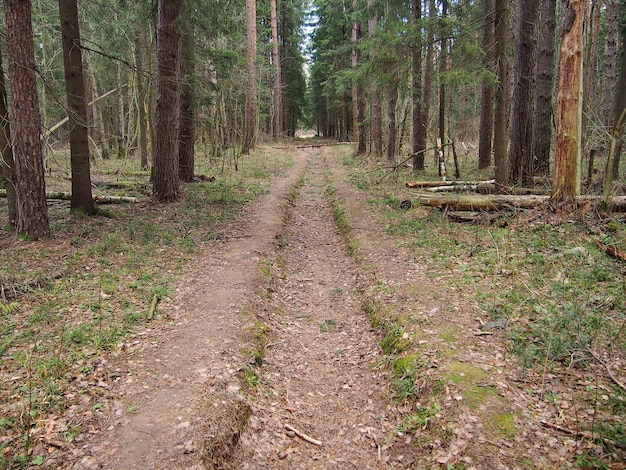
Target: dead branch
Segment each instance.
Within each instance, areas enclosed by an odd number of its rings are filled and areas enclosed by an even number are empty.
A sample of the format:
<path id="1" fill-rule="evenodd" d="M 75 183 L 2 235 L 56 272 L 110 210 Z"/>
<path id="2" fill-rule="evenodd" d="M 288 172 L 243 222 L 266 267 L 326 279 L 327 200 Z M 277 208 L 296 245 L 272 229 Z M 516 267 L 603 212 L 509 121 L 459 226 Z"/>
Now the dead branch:
<path id="1" fill-rule="evenodd" d="M 625 391 L 626 391 L 626 386 L 618 380 L 604 360 L 594 353 L 591 349 L 587 348 L 587 350 L 592 357 L 599 363 L 604 366 L 609 376 L 614 383 L 621 389 Z"/>
<path id="2" fill-rule="evenodd" d="M 304 440 L 314 445 L 319 446 L 323 446 L 322 442 L 307 435 L 299 431 L 293 427 L 287 424 L 285 424 L 285 429 L 292 432 L 299 437 Z"/>
<path id="3" fill-rule="evenodd" d="M 470 194 L 466 195 L 440 194 L 429 194 L 417 193 L 412 197 L 412 202 L 430 207 L 437 207 L 443 210 L 464 211 L 494 211 L 508 209 L 530 209 L 544 207 L 548 206 L 551 201 L 550 196 L 536 195 L 490 195 L 486 196 Z M 581 205 L 589 205 L 596 208 L 602 204 L 602 200 L 600 196 L 580 196 L 576 201 Z M 610 202 L 612 211 L 621 212 L 626 212 L 626 196 L 613 197 Z"/>
<path id="4" fill-rule="evenodd" d="M 620 442 L 598 435 L 596 435 L 588 431 L 575 431 L 551 422 L 541 420 L 540 423 L 545 427 L 553 429 L 561 432 L 566 434 L 594 441 L 599 440 L 603 442 L 613 446 L 621 449 L 626 450 L 626 445 Z"/>
<path id="5" fill-rule="evenodd" d="M 594 239 L 594 241 L 599 248 L 606 253 L 613 257 L 622 261 L 626 261 L 626 253 L 625 253 L 614 246 L 606 245 L 598 240 L 599 239 Z"/>
<path id="6" fill-rule="evenodd" d="M 151 321 L 153 317 L 159 300 L 159 298 L 158 294 L 154 294 L 152 300 L 150 308 L 148 312 L 147 319 Z"/>

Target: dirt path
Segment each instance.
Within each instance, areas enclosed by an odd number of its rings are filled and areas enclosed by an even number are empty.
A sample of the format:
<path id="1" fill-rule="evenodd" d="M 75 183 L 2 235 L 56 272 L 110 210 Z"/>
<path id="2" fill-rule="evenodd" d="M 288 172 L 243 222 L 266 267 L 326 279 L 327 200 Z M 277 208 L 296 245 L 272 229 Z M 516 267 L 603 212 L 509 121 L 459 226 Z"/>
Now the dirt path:
<path id="1" fill-rule="evenodd" d="M 291 211 L 290 222 L 283 236 L 284 248 L 279 258 L 280 270 L 272 298 L 269 321 L 274 332 L 264 365 L 260 369 L 261 383 L 252 406 L 250 424 L 242 436 L 232 468 L 242 469 L 281 468 L 360 469 L 389 468 L 388 440 L 398 423 L 397 415 L 389 401 L 388 379 L 380 368 L 379 339 L 372 332 L 368 321 L 362 313 L 355 289 L 357 268 L 347 254 L 344 242 L 337 230 L 329 202 L 325 194 L 325 158 L 312 156 L 307 176 Z M 322 442 L 321 446 L 313 445 L 284 431 L 287 424 Z"/>
<path id="2" fill-rule="evenodd" d="M 111 411 L 101 430 L 93 429 L 94 439 L 77 450 L 75 468 L 140 469 L 207 468 L 224 465 L 228 468 L 403 468 L 388 465 L 393 432 L 398 427 L 398 416 L 388 397 L 389 379 L 381 367 L 377 339 L 363 315 L 355 289 L 357 269 L 345 251 L 345 243 L 338 232 L 325 190 L 325 158 L 317 151 L 296 151 L 293 168 L 253 207 L 236 237 L 203 253 L 169 299 L 160 306 L 171 321 L 166 329 L 147 329 L 139 334 L 110 369 L 114 370 Z M 259 346 L 259 330 L 264 334 L 266 326 L 270 335 L 264 339 L 265 355 L 262 366 L 251 370 L 252 380 L 261 379 L 257 386 L 241 391 L 242 370 Z M 286 424 L 322 442 L 319 447 L 285 430 Z M 285 211 L 285 205 L 302 175 L 306 175 L 291 207 Z M 402 463 L 402 454 L 394 451 L 394 462 Z"/>
<path id="3" fill-rule="evenodd" d="M 112 407 L 114 411 L 105 424 L 95 444 L 87 444 L 80 450 L 75 468 L 141 469 L 158 468 L 192 468 L 198 461 L 199 440 L 198 433 L 206 414 L 207 401 L 216 397 L 235 397 L 239 391 L 238 370 L 247 359 L 242 351 L 249 336 L 250 325 L 254 322 L 248 307 L 261 282 L 260 261 L 274 251 L 273 242 L 282 222 L 281 203 L 304 170 L 307 156 L 299 153 L 287 177 L 278 180 L 269 193 L 253 206 L 237 236 L 203 253 L 180 282 L 174 295 L 160 306 L 172 322 L 166 331 L 148 329 L 140 333 L 113 368 L 118 376 L 111 395 L 117 397 Z"/>

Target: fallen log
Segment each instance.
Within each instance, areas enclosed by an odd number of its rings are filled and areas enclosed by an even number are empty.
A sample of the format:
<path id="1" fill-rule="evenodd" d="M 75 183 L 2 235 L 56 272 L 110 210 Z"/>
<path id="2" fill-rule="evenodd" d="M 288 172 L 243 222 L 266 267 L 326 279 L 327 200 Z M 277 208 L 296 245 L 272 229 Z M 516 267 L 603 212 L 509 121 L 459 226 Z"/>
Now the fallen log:
<path id="1" fill-rule="evenodd" d="M 491 184 L 495 184 L 495 180 L 477 181 L 443 181 L 440 180 L 436 181 L 410 181 L 405 183 L 407 188 L 418 188 L 451 186 L 462 185 L 460 186 L 474 185 Z"/>
<path id="2" fill-rule="evenodd" d="M 137 203 L 138 201 L 137 197 L 115 196 L 102 195 L 100 196 L 93 196 L 94 201 L 100 204 L 112 204 L 133 203 Z M 53 200 L 64 200 L 71 201 L 71 193 L 65 192 L 46 192 L 46 199 Z M 0 188 L 0 198 L 6 198 L 6 190 Z"/>
<path id="3" fill-rule="evenodd" d="M 511 209 L 530 209 L 549 206 L 551 200 L 550 196 L 542 195 L 492 195 L 484 196 L 471 194 L 467 195 L 445 194 L 417 194 L 410 198 L 414 204 L 430 207 L 437 207 L 441 209 L 457 211 L 493 211 Z M 616 212 L 626 212 L 626 196 L 620 196 L 611 198 L 609 210 Z M 600 208 L 602 204 L 602 196 L 579 196 L 578 201 L 580 206 L 587 205 Z"/>

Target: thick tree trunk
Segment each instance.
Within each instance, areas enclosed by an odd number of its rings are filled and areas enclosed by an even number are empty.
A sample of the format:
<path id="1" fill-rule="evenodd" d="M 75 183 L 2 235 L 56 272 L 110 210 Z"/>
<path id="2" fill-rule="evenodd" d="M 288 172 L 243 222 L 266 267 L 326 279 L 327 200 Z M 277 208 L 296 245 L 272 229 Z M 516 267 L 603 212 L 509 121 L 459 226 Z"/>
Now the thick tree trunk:
<path id="1" fill-rule="evenodd" d="M 195 151 L 194 147 L 196 135 L 194 105 L 194 93 L 195 85 L 194 81 L 195 69 L 193 35 L 187 32 L 182 36 L 181 71 L 180 120 L 179 163 L 179 179 L 186 182 L 191 182 L 194 180 Z"/>
<path id="2" fill-rule="evenodd" d="M 247 39 L 246 62 L 247 81 L 244 116 L 243 137 L 242 154 L 248 154 L 253 149 L 256 143 L 257 131 L 257 110 L 256 87 L 256 66 L 257 44 L 256 7 L 256 0 L 246 0 L 246 17 Z"/>
<path id="3" fill-rule="evenodd" d="M 440 51 L 439 66 L 439 104 L 438 127 L 440 144 L 439 149 L 439 168 L 438 175 L 445 178 L 445 170 L 442 164 L 445 165 L 446 132 L 445 125 L 446 97 L 446 87 L 444 77 L 447 70 L 448 50 L 447 32 L 440 28 L 440 33 L 441 37 L 440 42 L 441 47 Z M 447 4 L 446 0 L 441 0 L 442 23 L 445 19 L 447 15 Z"/>
<path id="4" fill-rule="evenodd" d="M 178 141 L 180 128 L 180 68 L 181 36 L 176 28 L 181 26 L 174 24 L 181 12 L 182 0 L 158 0 L 157 54 L 157 92 L 156 115 L 156 135 L 154 163 L 153 196 L 158 202 L 173 202 L 179 200 L 179 145 Z"/>
<path id="5" fill-rule="evenodd" d="M 79 27 L 77 0 L 59 0 L 59 9 L 60 15 L 66 90 L 70 131 L 71 174 L 72 191 L 71 210 L 79 210 L 88 215 L 96 214 L 96 210 L 92 195 L 91 185 L 90 162 L 86 100 Z"/>
<path id="6" fill-rule="evenodd" d="M 553 91 L 555 27 L 556 0 L 541 0 L 541 16 L 539 24 L 538 40 L 539 44 L 537 60 L 537 80 L 534 107 L 533 143 L 531 157 L 534 155 L 535 161 L 535 175 L 548 175 L 550 171 L 550 153 L 552 137 L 552 124 L 553 110 L 552 95 Z"/>
<path id="7" fill-rule="evenodd" d="M 494 86 L 492 81 L 489 77 L 485 77 L 482 84 L 480 126 L 479 133 L 478 164 L 479 169 L 487 169 L 491 164 L 492 139 L 493 135 L 493 108 Z M 482 47 L 483 47 L 484 58 L 483 65 L 486 71 L 492 71 L 494 59 L 493 54 L 494 32 L 494 8 L 492 0 L 484 0 L 484 9 L 485 23 L 483 29 Z"/>
<path id="8" fill-rule="evenodd" d="M 6 32 L 12 100 L 18 106 L 13 106 L 15 174 L 15 185 L 17 200 L 17 232 L 33 239 L 47 237 L 50 233 L 45 195 L 45 188 L 42 141 L 41 136 L 41 121 L 39 111 L 34 54 L 34 46 L 31 13 L 31 2 L 22 0 L 4 0 Z"/>
<path id="9" fill-rule="evenodd" d="M 383 153 L 382 130 L 382 108 L 380 96 L 380 92 L 378 88 L 376 75 L 372 74 L 369 78 L 371 83 L 370 93 L 371 131 L 371 153 L 376 157 L 380 157 Z M 368 0 L 368 7 L 370 10 L 370 16 L 368 20 L 368 37 L 373 38 L 376 32 L 378 25 L 378 15 L 374 10 L 375 8 L 373 0 Z M 377 51 L 375 46 L 370 49 L 370 61 L 375 58 Z"/>
<path id="10" fill-rule="evenodd" d="M 412 148 L 413 158 L 412 165 L 414 171 L 420 171 L 424 170 L 424 161 L 425 139 L 426 135 L 423 129 L 426 124 L 424 121 L 424 106 L 422 76 L 422 29 L 421 20 L 422 16 L 421 7 L 421 0 L 412 0 L 412 16 L 413 30 L 415 37 L 412 52 Z"/>
<path id="11" fill-rule="evenodd" d="M 555 171 L 552 196 L 555 203 L 576 204 L 576 198 L 580 193 L 581 128 L 582 114 L 582 83 L 583 29 L 585 0 L 562 0 L 562 13 L 561 36 L 559 82 L 559 90 L 557 100 L 555 156 Z"/>
<path id="12" fill-rule="evenodd" d="M 615 95 L 614 116 L 613 134 L 617 136 L 616 127 L 622 112 L 626 109 L 626 55 L 625 51 L 626 45 L 626 2 L 622 1 L 619 9 L 618 16 L 621 44 L 620 53 L 621 65 L 618 80 L 617 90 Z M 617 143 L 616 152 L 612 170 L 613 175 L 617 178 L 619 175 L 619 168 L 621 157 L 621 153 L 623 140 L 620 133 Z"/>
<path id="13" fill-rule="evenodd" d="M 1 51 L 0 52 L 0 166 L 2 170 L 0 178 L 6 190 L 8 210 L 8 222 L 11 227 L 15 227 L 17 219 L 17 206 L 15 186 L 13 149 L 11 143 L 10 120 L 8 109 L 7 91 L 5 84 L 4 67 L 3 67 Z"/>
<path id="14" fill-rule="evenodd" d="M 606 22 L 607 26 L 605 58 L 605 85 L 604 110 L 612 110 L 615 108 L 615 99 L 617 87 L 618 46 L 619 38 L 618 22 L 619 0 L 608 0 L 606 7 Z M 604 116 L 604 123 L 607 128 L 610 128 L 614 125 L 615 117 L 613 113 L 607 112 Z"/>
<path id="15" fill-rule="evenodd" d="M 533 107 L 533 94 L 535 47 L 536 38 L 534 36 L 535 26 L 538 16 L 538 0 L 524 0 L 519 3 L 519 24 L 516 50 L 515 83 L 513 94 L 512 120 L 510 134 L 510 146 L 509 161 L 510 181 L 529 187 L 533 186 L 534 162 L 532 151 Z"/>
<path id="16" fill-rule="evenodd" d="M 437 14 L 435 0 L 429 0 L 429 17 L 431 20 L 427 27 L 426 50 L 424 77 L 423 98 L 424 102 L 423 115 L 424 125 L 423 129 L 424 135 L 424 142 L 426 143 L 428 139 L 428 127 L 431 105 L 431 98 L 433 85 L 434 67 L 434 45 L 435 29 L 433 21 Z"/>
<path id="17" fill-rule="evenodd" d="M 498 82 L 495 95 L 494 128 L 494 150 L 495 178 L 497 187 L 502 188 L 508 184 L 508 176 L 506 167 L 507 145 L 508 113 L 508 76 L 507 45 L 508 23 L 508 2 L 495 0 L 495 49 L 494 53 L 498 71 Z"/>
<path id="18" fill-rule="evenodd" d="M 360 124 L 358 112 L 359 106 L 359 94 L 358 79 L 355 77 L 352 84 L 352 140 L 356 142 L 360 140 Z M 353 72 L 356 73 L 360 57 L 360 51 L 358 47 L 358 42 L 360 38 L 360 24 L 358 21 L 354 21 L 352 26 L 351 37 L 352 48 L 351 55 L 351 67 Z M 352 0 L 352 11 L 356 10 L 358 4 L 358 0 Z M 361 153 L 359 148 L 357 148 L 357 155 Z"/>
<path id="19" fill-rule="evenodd" d="M 277 15 L 277 0 L 270 0 L 270 17 L 272 40 L 272 62 L 274 71 L 273 84 L 273 137 L 275 141 L 281 137 L 283 129 L 282 118 L 282 107 L 281 103 L 282 99 L 281 72 L 281 62 L 279 51 L 278 22 Z"/>

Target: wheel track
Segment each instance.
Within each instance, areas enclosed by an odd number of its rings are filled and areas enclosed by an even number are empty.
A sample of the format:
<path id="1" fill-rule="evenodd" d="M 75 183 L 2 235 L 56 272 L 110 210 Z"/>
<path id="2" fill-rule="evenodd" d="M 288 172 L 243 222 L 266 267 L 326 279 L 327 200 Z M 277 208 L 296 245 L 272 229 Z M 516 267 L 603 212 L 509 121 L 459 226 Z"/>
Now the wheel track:
<path id="1" fill-rule="evenodd" d="M 306 180 L 293 204 L 283 235 L 286 244 L 276 262 L 282 266 L 275 280 L 269 313 L 262 319 L 269 323 L 274 333 L 267 350 L 265 361 L 259 371 L 261 382 L 251 402 L 252 411 L 248 427 L 242 434 L 231 468 L 241 469 L 290 468 L 323 469 L 349 469 L 402 468 L 402 456 L 392 455 L 391 447 L 394 443 L 400 417 L 388 397 L 389 376 L 381 367 L 379 340 L 360 308 L 360 299 L 356 287 L 358 268 L 346 252 L 345 243 L 335 223 L 329 199 L 325 194 L 326 150 L 313 156 L 306 171 Z M 284 425 L 289 425 L 322 442 L 322 446 L 313 445 L 287 431 Z"/>

